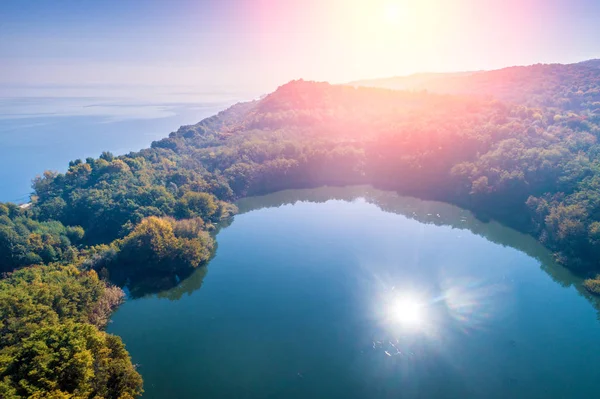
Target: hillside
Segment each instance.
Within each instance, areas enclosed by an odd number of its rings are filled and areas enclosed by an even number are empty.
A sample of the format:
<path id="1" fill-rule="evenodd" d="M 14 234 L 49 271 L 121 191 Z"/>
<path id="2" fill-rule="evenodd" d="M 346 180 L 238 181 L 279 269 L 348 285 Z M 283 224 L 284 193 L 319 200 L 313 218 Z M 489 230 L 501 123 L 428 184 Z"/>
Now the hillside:
<path id="1" fill-rule="evenodd" d="M 333 184 L 370 183 L 407 193 L 453 202 L 499 219 L 537 237 L 574 268 L 595 270 L 596 242 L 596 202 L 595 195 L 600 108 L 600 70 L 574 65 L 538 65 L 436 79 L 462 94 L 454 95 L 334 85 L 294 80 L 258 101 L 240 103 L 195 125 L 184 126 L 146 150 L 116 158 L 107 153 L 99 159 L 75 160 L 65 175 L 49 173 L 35 182 L 36 197 L 29 214 L 41 223 L 56 220 L 67 226 L 81 226 L 86 234 L 79 245 L 108 244 L 130 232 L 143 219 L 150 216 L 182 218 L 183 214 L 201 217 L 202 213 L 177 210 L 188 205 L 190 192 L 206 192 L 217 201 L 227 201 L 244 196 L 286 188 Z M 475 87 L 484 88 L 495 96 L 467 95 Z M 34 252 L 21 259 L 40 257 Z M 499 96 L 513 100 L 499 102 Z"/>
<path id="2" fill-rule="evenodd" d="M 394 90 L 424 90 L 427 86 L 436 84 L 434 82 L 445 79 L 450 79 L 456 77 L 468 76 L 477 73 L 477 71 L 470 72 L 442 73 L 418 73 L 405 76 L 397 76 L 386 78 L 381 78 L 353 81 L 346 84 L 357 87 L 369 87 L 384 88 Z"/>
<path id="3" fill-rule="evenodd" d="M 583 61 L 576 64 L 577 65 L 579 65 L 592 68 L 600 68 L 600 59 L 592 59 L 584 61 Z"/>
<path id="4" fill-rule="evenodd" d="M 575 268 L 593 269 L 597 252 L 595 241 L 597 159 L 600 113 L 596 107 L 600 78 L 596 72 L 571 66 L 534 66 L 498 71 L 476 82 L 492 82 L 491 76 L 512 76 L 511 80 L 503 79 L 502 89 L 516 99 L 528 91 L 521 83 L 531 77 L 530 89 L 555 97 L 543 97 L 550 107 L 509 102 L 504 103 L 475 96 L 454 96 L 349 87 L 299 81 L 289 83 L 259 102 L 233 107 L 221 115 L 236 114 L 220 128 L 209 132 L 205 130 L 206 123 L 184 127 L 152 147 L 174 149 L 178 154 L 200 162 L 210 172 L 222 172 L 236 196 L 265 192 L 281 188 L 331 183 L 370 183 L 412 194 L 454 202 L 497 218 L 535 236 L 560 254 L 560 258 Z M 534 89 L 536 83 L 547 82 L 538 73 L 554 75 L 555 84 L 548 89 Z"/>
<path id="5" fill-rule="evenodd" d="M 560 109 L 585 110 L 593 107 L 597 108 L 600 96 L 597 82 L 600 76 L 600 65 L 598 60 L 590 60 L 575 64 L 540 64 L 529 66 L 518 66 L 489 71 L 484 71 L 442 74 L 421 74 L 404 77 L 398 77 L 350 82 L 354 86 L 360 86 L 419 91 L 424 90 L 441 94 L 465 95 L 496 98 L 500 100 L 532 106 L 555 107 Z"/>

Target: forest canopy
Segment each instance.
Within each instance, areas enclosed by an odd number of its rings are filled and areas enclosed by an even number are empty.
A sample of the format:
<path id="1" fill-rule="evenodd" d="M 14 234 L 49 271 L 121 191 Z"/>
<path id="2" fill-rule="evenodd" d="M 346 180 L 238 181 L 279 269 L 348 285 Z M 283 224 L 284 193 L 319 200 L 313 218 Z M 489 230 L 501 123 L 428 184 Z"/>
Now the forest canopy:
<path id="1" fill-rule="evenodd" d="M 84 272 L 75 267 L 51 264 L 20 269 L 0 281 L 0 397 L 7 399 L 24 397 L 125 398 L 138 396 L 142 391 L 142 379 L 132 364 L 120 338 L 102 331 L 112 310 L 123 300 L 124 295 L 121 289 L 111 286 L 100 280 L 94 271 Z"/>

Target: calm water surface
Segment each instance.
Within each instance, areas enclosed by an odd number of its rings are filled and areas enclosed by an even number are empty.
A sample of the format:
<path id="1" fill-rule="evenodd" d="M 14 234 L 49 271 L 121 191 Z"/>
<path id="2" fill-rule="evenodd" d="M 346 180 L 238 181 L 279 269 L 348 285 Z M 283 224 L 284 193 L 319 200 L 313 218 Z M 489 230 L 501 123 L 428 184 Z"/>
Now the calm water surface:
<path id="1" fill-rule="evenodd" d="M 27 202 L 31 191 L 31 179 L 47 170 L 66 171 L 69 161 L 89 157 L 98 157 L 102 151 L 110 151 L 117 155 L 149 147 L 152 141 L 166 137 L 169 132 L 177 130 L 181 125 L 194 124 L 206 117 L 213 115 L 239 100 L 253 98 L 249 93 L 234 93 L 216 90 L 208 92 L 188 87 L 107 87 L 103 86 L 83 87 L 50 86 L 46 87 L 10 87 L 0 86 L 0 201 Z"/>
<path id="2" fill-rule="evenodd" d="M 468 212 L 446 204 L 423 201 L 363 187 L 285 191 L 241 201 L 234 222 L 219 232 L 217 256 L 174 289 L 126 302 L 115 314 L 109 332 L 121 335 L 145 380 L 146 398 L 590 398 L 600 393 L 600 327 L 594 302 L 583 293 L 580 280 L 553 263 L 549 254 L 532 239 L 496 223 L 481 223 Z"/>

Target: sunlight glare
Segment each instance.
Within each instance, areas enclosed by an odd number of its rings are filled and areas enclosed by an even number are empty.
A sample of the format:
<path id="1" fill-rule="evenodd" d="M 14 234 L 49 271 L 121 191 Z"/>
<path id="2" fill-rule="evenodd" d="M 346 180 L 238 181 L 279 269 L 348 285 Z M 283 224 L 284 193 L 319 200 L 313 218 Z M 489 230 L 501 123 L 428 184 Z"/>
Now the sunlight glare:
<path id="1" fill-rule="evenodd" d="M 420 301 L 413 297 L 407 296 L 409 297 L 404 297 L 398 298 L 391 303 L 390 310 L 390 317 L 396 322 L 409 327 L 417 327 L 423 323 L 425 310 L 424 307 Z"/>
<path id="2" fill-rule="evenodd" d="M 387 21 L 391 23 L 395 23 L 399 21 L 400 15 L 400 8 L 399 4 L 395 3 L 389 3 L 385 5 L 385 7 L 384 14 Z"/>

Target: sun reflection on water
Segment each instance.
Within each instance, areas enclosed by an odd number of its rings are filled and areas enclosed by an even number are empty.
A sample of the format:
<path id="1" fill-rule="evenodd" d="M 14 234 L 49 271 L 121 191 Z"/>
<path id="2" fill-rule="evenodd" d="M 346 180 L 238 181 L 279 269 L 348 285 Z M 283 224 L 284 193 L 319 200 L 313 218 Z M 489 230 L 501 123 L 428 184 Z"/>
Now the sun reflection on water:
<path id="1" fill-rule="evenodd" d="M 388 315 L 391 321 L 392 321 L 406 327 L 416 328 L 422 325 L 426 316 L 426 309 L 424 305 L 417 297 L 408 295 L 395 298 L 391 300 L 388 309 Z"/>
<path id="2" fill-rule="evenodd" d="M 391 289 L 385 289 L 380 292 L 378 311 L 379 319 L 379 325 L 382 329 L 377 328 L 372 337 L 372 349 L 383 355 L 401 361 L 414 361 L 420 359 L 424 346 L 432 344 L 437 345 L 438 339 L 436 308 L 429 295 L 423 290 L 414 289 L 415 287 L 395 290 L 393 286 Z"/>

